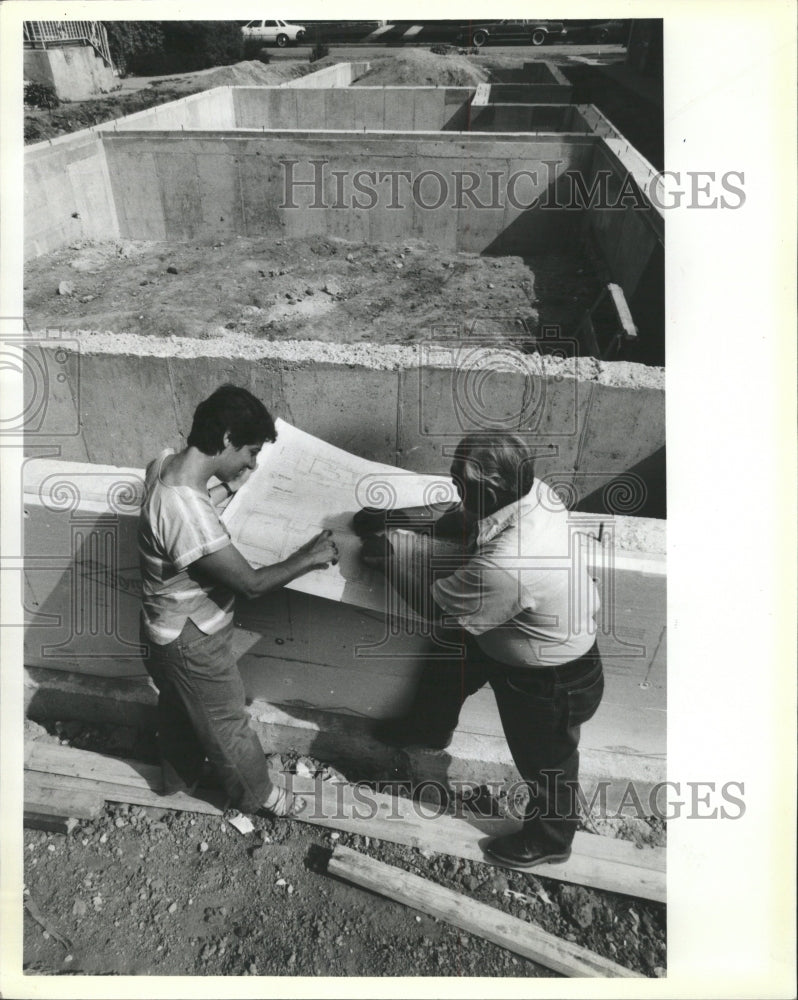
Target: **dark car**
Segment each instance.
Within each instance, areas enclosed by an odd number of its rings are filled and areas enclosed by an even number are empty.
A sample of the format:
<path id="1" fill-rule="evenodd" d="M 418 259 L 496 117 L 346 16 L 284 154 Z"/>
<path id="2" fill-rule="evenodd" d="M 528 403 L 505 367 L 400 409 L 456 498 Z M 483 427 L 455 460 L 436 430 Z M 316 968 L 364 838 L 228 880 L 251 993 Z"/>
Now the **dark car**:
<path id="1" fill-rule="evenodd" d="M 463 43 L 479 47 L 489 43 L 511 43 L 530 44 L 538 46 L 552 40 L 564 41 L 567 34 L 566 27 L 562 21 L 541 20 L 530 20 L 503 20 L 479 22 L 471 22 L 461 30 L 459 40 Z"/>
<path id="2" fill-rule="evenodd" d="M 567 22 L 568 41 L 580 44 L 611 43 L 625 44 L 628 38 L 630 24 L 629 20 L 585 20 Z"/>

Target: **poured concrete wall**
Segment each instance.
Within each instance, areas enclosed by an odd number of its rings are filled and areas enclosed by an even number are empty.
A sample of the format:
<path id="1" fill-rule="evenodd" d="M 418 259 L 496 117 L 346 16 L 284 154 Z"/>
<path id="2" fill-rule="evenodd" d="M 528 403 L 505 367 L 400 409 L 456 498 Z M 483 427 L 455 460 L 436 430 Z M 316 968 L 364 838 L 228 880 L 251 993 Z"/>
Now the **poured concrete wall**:
<path id="1" fill-rule="evenodd" d="M 78 239 L 112 239 L 119 235 L 116 212 L 103 144 L 97 133 L 91 129 L 36 145 L 25 153 L 24 257 L 42 255 Z"/>
<path id="2" fill-rule="evenodd" d="M 232 87 L 236 128 L 347 130 L 365 131 L 386 130 L 399 132 L 453 130 L 467 127 L 467 104 L 474 93 L 474 88 L 415 87 L 358 87 L 345 90 L 298 89 L 294 85 L 290 88 Z"/>
<path id="3" fill-rule="evenodd" d="M 115 353 L 112 334 L 102 352 L 85 347 L 72 353 L 67 364 L 52 366 L 64 375 L 48 401 L 46 420 L 33 443 L 59 445 L 61 459 L 141 467 L 163 446 L 183 447 L 197 403 L 222 383 L 231 381 L 249 388 L 277 416 L 361 457 L 423 472 L 447 471 L 451 447 L 467 432 L 496 424 L 537 433 L 537 473 L 570 483 L 575 497 L 584 497 L 660 449 L 665 441 L 665 400 L 662 374 L 635 366 L 619 366 L 621 372 L 641 371 L 648 377 L 641 385 L 632 374 L 625 385 L 604 384 L 595 377 L 595 364 L 589 360 L 552 366 L 541 356 L 491 350 L 481 366 L 474 364 L 475 344 L 468 342 L 428 357 L 423 350 L 405 360 L 400 348 L 367 348 L 370 365 L 345 348 L 334 349 L 338 363 L 324 362 L 321 345 L 282 351 L 279 344 L 259 346 L 244 356 L 201 356 L 206 342 L 192 341 L 188 350 L 139 338 L 140 354 Z M 611 365 L 606 365 L 609 380 L 622 382 Z M 53 354 L 62 346 L 54 342 L 46 351 Z"/>
<path id="4" fill-rule="evenodd" d="M 487 103 L 479 106 L 471 105 L 470 130 L 481 132 L 573 132 L 590 133 L 590 128 L 576 107 L 559 104 L 541 104 L 501 103 L 497 101 L 493 92 L 496 88 L 492 87 Z"/>
<path id="5" fill-rule="evenodd" d="M 593 158 L 593 136 L 498 137 L 480 134 L 446 139 L 409 134 L 299 133 L 242 136 L 234 133 L 207 135 L 197 132 L 178 136 L 155 133 L 103 133 L 122 235 L 135 239 L 211 239 L 227 235 L 334 236 L 359 242 L 390 242 L 407 238 L 422 238 L 440 247 L 477 252 L 530 254 L 572 247 L 580 222 L 579 214 L 524 207 L 546 192 L 548 176 L 545 160 L 558 160 L 564 169 L 588 172 Z M 457 196 L 457 178 L 467 172 L 484 179 L 493 170 L 505 180 L 524 171 L 538 172 L 536 182 L 524 175 L 515 189 L 516 206 L 507 198 L 492 199 L 489 187 L 482 187 L 482 207 L 477 207 L 467 198 Z M 399 207 L 391 207 L 390 182 L 384 182 L 374 207 L 357 208 L 352 178 L 357 172 L 404 171 L 410 180 L 400 183 Z M 335 172 L 344 174 L 342 201 Z M 318 176 L 325 187 L 322 194 L 313 183 Z M 443 191 L 446 184 L 444 204 L 433 208 Z M 418 198 L 413 196 L 410 185 L 418 181 Z M 437 172 L 445 178 L 439 183 L 432 175 Z"/>
<path id="6" fill-rule="evenodd" d="M 290 80 L 280 85 L 280 87 L 309 89 L 322 88 L 335 88 L 348 87 L 357 79 L 370 69 L 370 63 L 363 61 L 358 62 L 340 63 L 318 70 L 306 76 Z"/>
<path id="7" fill-rule="evenodd" d="M 214 129 L 227 130 L 235 127 L 232 92 L 232 87 L 218 87 L 206 91 L 137 112 L 114 121 L 97 125 L 97 131 L 114 131 L 151 129 L 155 130 Z"/>
<path id="8" fill-rule="evenodd" d="M 500 102 L 543 103 L 569 104 L 571 100 L 573 86 L 556 65 L 547 62 L 536 61 L 523 63 L 523 68 L 495 67 L 491 76 L 496 82 L 491 85 L 491 91 L 495 93 L 492 99 Z"/>
<path id="9" fill-rule="evenodd" d="M 614 207 L 631 173 L 630 168 L 605 142 L 597 143 L 592 166 L 591 177 L 595 177 L 601 170 L 609 173 L 607 206 L 595 205 L 588 209 L 588 224 L 613 280 L 622 287 L 628 301 L 632 300 L 649 263 L 662 249 L 664 242 L 664 221 L 661 213 L 651 206 L 646 209 L 634 207 L 634 198 L 626 198 L 626 207 Z M 645 192 L 645 180 L 641 177 L 641 187 Z"/>
<path id="10" fill-rule="evenodd" d="M 24 80 L 31 82 L 39 82 L 53 86 L 58 97 L 66 101 L 77 101 L 108 92 L 120 86 L 119 81 L 110 67 L 97 55 L 92 47 L 87 45 L 71 45 L 42 49 L 24 49 Z"/>
<path id="11" fill-rule="evenodd" d="M 25 469 L 25 607 L 32 619 L 26 633 L 25 665 L 106 678 L 144 678 L 138 627 L 140 596 L 136 530 L 142 471 L 36 460 Z M 395 715 L 406 709 L 431 644 L 423 635 L 389 634 L 384 615 L 286 589 L 252 602 L 238 601 L 234 647 L 249 698 L 280 707 L 285 714 L 284 724 L 300 729 L 321 712 L 340 719 L 338 726 Z M 587 563 L 598 578 L 603 600 L 598 639 L 606 674 L 606 692 L 600 711 L 585 730 L 581 748 L 585 774 L 659 780 L 665 749 L 665 564 L 660 556 L 643 557 L 617 550 L 611 565 L 595 546 Z M 472 696 L 463 712 L 456 742 L 468 735 L 482 760 L 509 759 L 492 694 L 488 688 Z"/>

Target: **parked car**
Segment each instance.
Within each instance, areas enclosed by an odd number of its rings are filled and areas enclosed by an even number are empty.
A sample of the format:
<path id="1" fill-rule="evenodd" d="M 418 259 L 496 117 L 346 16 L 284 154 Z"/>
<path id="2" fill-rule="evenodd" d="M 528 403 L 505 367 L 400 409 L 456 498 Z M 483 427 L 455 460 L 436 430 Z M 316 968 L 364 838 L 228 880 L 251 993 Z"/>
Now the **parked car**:
<path id="1" fill-rule="evenodd" d="M 291 43 L 301 43 L 306 33 L 304 26 L 291 24 L 282 20 L 251 20 L 241 29 L 245 38 L 254 38 L 265 43 L 271 43 L 283 48 Z"/>
<path id="2" fill-rule="evenodd" d="M 459 41 L 479 47 L 489 43 L 519 43 L 539 46 L 553 39 L 564 42 L 567 32 L 564 23 L 560 21 L 540 20 L 502 20 L 483 22 L 472 22 L 460 32 Z"/>
<path id="3" fill-rule="evenodd" d="M 625 44 L 628 39 L 630 20 L 587 20 L 581 21 L 569 22 L 567 26 L 568 30 L 568 41 L 585 44 L 602 43 L 618 43 Z"/>

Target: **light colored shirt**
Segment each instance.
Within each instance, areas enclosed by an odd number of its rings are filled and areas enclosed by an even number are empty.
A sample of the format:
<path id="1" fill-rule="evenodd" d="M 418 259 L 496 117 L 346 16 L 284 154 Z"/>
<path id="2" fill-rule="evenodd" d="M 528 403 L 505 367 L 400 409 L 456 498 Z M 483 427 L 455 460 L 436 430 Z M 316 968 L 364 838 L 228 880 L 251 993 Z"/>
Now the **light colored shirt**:
<path id="1" fill-rule="evenodd" d="M 438 606 L 476 637 L 477 643 L 490 657 L 512 666 L 552 666 L 576 659 L 590 649 L 596 637 L 595 615 L 600 605 L 596 584 L 588 573 L 578 534 L 563 503 L 547 485 L 536 478 L 528 495 L 477 523 L 467 562 L 453 574 L 436 581 L 431 590 Z"/>
<path id="2" fill-rule="evenodd" d="M 177 639 L 188 618 L 203 632 L 213 635 L 232 620 L 234 593 L 227 588 L 200 579 L 190 572 L 191 565 L 202 557 L 222 549 L 231 543 L 229 532 L 218 516 L 209 495 L 184 485 L 171 485 L 162 481 L 161 472 L 164 461 L 173 451 L 166 450 L 148 465 L 145 476 L 145 495 L 138 524 L 138 543 L 142 581 L 143 605 L 146 633 L 155 644 L 162 645 Z"/>

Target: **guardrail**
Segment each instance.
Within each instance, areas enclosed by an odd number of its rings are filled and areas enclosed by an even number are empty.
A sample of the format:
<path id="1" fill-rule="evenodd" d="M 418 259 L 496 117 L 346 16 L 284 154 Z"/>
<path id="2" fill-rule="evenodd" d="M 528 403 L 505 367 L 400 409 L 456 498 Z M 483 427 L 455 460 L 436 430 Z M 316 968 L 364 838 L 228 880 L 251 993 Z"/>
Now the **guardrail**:
<path id="1" fill-rule="evenodd" d="M 101 22 L 85 21 L 25 21 L 23 25 L 23 37 L 24 43 L 34 46 L 40 45 L 45 48 L 49 44 L 54 45 L 77 41 L 91 45 L 109 68 L 114 69 L 105 28 Z"/>

